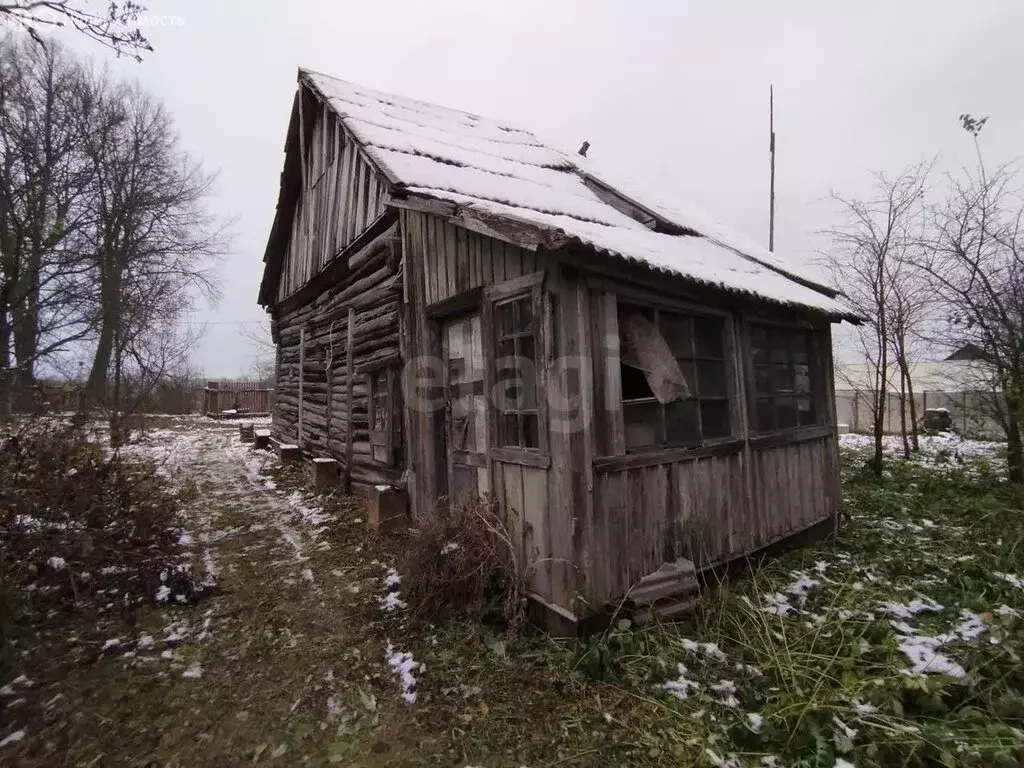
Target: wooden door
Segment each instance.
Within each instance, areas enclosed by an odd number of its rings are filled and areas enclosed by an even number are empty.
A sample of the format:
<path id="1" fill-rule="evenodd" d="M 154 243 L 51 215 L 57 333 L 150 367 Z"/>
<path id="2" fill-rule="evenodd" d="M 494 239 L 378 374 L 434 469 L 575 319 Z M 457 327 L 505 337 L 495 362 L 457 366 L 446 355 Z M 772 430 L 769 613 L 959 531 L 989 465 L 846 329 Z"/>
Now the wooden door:
<path id="1" fill-rule="evenodd" d="M 487 462 L 488 438 L 480 314 L 472 314 L 442 323 L 442 345 L 444 361 L 445 413 L 445 434 L 449 498 L 452 504 L 460 504 L 490 490 Z"/>

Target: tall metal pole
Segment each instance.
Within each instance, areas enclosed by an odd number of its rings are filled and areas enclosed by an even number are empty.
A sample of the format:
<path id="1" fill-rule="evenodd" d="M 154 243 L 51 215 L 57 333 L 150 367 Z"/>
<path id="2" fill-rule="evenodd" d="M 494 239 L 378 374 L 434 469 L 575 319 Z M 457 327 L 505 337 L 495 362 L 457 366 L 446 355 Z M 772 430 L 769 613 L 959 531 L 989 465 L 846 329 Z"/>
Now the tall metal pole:
<path id="1" fill-rule="evenodd" d="M 774 120 L 774 109 L 773 86 L 770 84 L 770 200 L 769 223 L 769 251 L 774 251 L 774 230 L 775 208 L 775 143 Z"/>

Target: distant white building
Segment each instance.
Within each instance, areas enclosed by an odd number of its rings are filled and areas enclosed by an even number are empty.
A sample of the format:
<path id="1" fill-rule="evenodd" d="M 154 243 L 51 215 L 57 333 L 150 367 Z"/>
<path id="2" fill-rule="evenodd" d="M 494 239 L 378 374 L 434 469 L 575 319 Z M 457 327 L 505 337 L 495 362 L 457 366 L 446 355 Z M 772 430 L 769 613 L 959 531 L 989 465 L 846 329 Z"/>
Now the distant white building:
<path id="1" fill-rule="evenodd" d="M 1002 437 L 1002 429 L 993 415 L 995 401 L 990 372 L 979 360 L 974 350 L 965 348 L 940 361 L 921 361 L 911 365 L 911 376 L 918 420 L 922 419 L 925 409 L 944 408 L 950 412 L 955 429 L 961 433 L 973 436 L 997 438 Z M 834 371 L 834 387 L 836 394 L 837 422 L 855 432 L 871 431 L 871 394 L 875 387 L 875 366 L 863 364 L 837 364 Z M 900 378 L 898 369 L 894 367 L 888 371 L 886 388 L 888 392 L 885 420 L 885 432 L 896 433 L 900 431 Z"/>

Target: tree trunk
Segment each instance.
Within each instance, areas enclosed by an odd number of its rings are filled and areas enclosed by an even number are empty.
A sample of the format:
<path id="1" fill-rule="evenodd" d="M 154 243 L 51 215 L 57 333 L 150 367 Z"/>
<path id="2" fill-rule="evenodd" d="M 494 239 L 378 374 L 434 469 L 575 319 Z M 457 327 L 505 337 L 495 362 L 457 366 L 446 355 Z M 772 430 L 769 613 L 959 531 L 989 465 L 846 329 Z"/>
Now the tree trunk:
<path id="1" fill-rule="evenodd" d="M 17 297 L 18 306 L 12 314 L 12 325 L 15 357 L 18 369 L 18 382 L 22 391 L 28 391 L 35 384 L 34 365 L 38 346 L 39 298 L 38 265 L 30 265 L 28 275 L 20 292 L 20 302 Z"/>
<path id="2" fill-rule="evenodd" d="M 5 298 L 0 297 L 0 420 L 6 421 L 10 418 L 12 411 L 13 385 L 13 372 L 10 367 L 10 332 Z"/>
<path id="3" fill-rule="evenodd" d="M 911 428 L 911 450 L 915 453 L 920 453 L 920 448 L 918 430 L 918 418 L 912 379 L 910 373 L 909 364 L 906 363 L 906 359 L 904 356 L 901 361 L 901 365 L 906 386 L 906 394 L 909 401 L 909 405 Z"/>
<path id="4" fill-rule="evenodd" d="M 904 458 L 909 460 L 910 454 L 910 444 L 908 439 L 907 424 L 906 389 L 906 381 L 904 360 L 900 359 L 899 363 L 900 371 L 900 408 L 901 436 Z"/>
<path id="5" fill-rule="evenodd" d="M 871 463 L 871 468 L 876 477 L 881 478 L 883 471 L 883 433 L 888 394 L 887 385 L 887 375 L 888 371 L 886 350 L 883 343 L 880 365 L 877 372 L 876 386 L 874 395 L 875 405 L 873 416 L 874 451 Z"/>
<path id="6" fill-rule="evenodd" d="M 1007 455 L 1008 477 L 1011 483 L 1018 484 L 1024 483 L 1024 449 L 1021 438 L 1021 424 L 1015 409 L 1010 411 L 1008 418 L 1007 441 Z"/>
<path id="7" fill-rule="evenodd" d="M 116 257 L 109 253 L 104 256 L 103 264 L 100 274 L 100 330 L 95 354 L 86 388 L 90 400 L 94 402 L 102 402 L 106 395 L 107 378 L 114 352 L 116 332 L 120 321 L 120 308 L 121 276 Z"/>

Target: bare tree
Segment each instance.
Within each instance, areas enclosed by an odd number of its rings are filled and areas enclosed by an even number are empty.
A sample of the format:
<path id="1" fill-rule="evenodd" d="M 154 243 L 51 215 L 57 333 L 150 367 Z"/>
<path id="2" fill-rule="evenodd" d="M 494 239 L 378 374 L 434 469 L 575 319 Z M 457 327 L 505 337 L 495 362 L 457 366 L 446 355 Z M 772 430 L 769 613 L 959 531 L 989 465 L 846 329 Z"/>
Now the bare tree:
<path id="1" fill-rule="evenodd" d="M 5 21 L 26 31 L 37 44 L 46 47 L 42 32 L 48 29 L 68 27 L 113 50 L 119 55 L 128 55 L 141 62 L 142 53 L 152 51 L 151 46 L 137 25 L 139 14 L 145 10 L 144 6 L 131 0 L 0 0 L 0 22 Z"/>
<path id="2" fill-rule="evenodd" d="M 93 176 L 82 147 L 82 136 L 91 131 L 94 116 L 85 69 L 57 45 L 42 48 L 14 35 L 0 36 L 0 288 L 0 368 L 5 369 L 4 385 L 10 388 L 15 370 L 21 386 L 33 383 L 36 362 L 71 345 L 90 331 L 83 307 L 82 276 L 88 265 L 81 252 L 91 226 L 89 197 Z M 11 366 L 12 351 L 18 364 Z"/>
<path id="3" fill-rule="evenodd" d="M 1007 438 L 1009 475 L 1012 482 L 1024 483 L 1024 452 L 1022 448 L 1021 424 L 1024 419 L 1024 237 L 1024 197 L 1014 165 L 1004 165 L 990 171 L 984 163 L 978 137 L 988 118 L 960 115 L 961 125 L 971 135 L 977 154 L 977 166 L 951 178 L 948 198 L 933 210 L 932 233 L 918 263 L 928 275 L 932 289 L 942 301 L 941 332 L 946 344 L 954 349 L 971 344 L 980 351 L 981 363 L 990 373 L 990 380 L 1001 391 L 1006 410 L 1002 421 Z"/>
<path id="4" fill-rule="evenodd" d="M 887 272 L 890 283 L 886 325 L 889 332 L 893 363 L 899 378 L 901 438 L 905 457 L 920 450 L 918 435 L 918 418 L 913 377 L 913 360 L 919 356 L 920 348 L 927 343 L 926 333 L 931 315 L 935 310 L 935 302 L 925 274 L 916 267 L 915 257 L 922 237 L 923 217 L 917 216 L 915 221 L 909 221 L 897 248 L 898 254 L 888 263 Z"/>
<path id="5" fill-rule="evenodd" d="M 893 298 L 907 282 L 903 275 L 911 267 L 907 258 L 909 248 L 915 241 L 922 208 L 924 187 L 930 167 L 930 163 L 921 163 L 904 170 L 892 179 L 880 173 L 875 176 L 875 196 L 863 200 L 847 198 L 833 192 L 832 198 L 840 207 L 843 222 L 826 233 L 831 236 L 832 248 L 826 255 L 826 264 L 836 285 L 840 285 L 857 312 L 868 320 L 857 328 L 859 350 L 868 366 L 872 381 L 870 405 L 874 438 L 873 472 L 880 477 L 882 470 L 883 438 L 888 392 L 892 380 L 894 349 L 905 349 L 905 345 L 895 343 L 894 319 L 898 317 L 905 325 L 908 318 L 893 311 L 898 302 Z M 903 370 L 898 361 L 895 369 Z"/>
<path id="6" fill-rule="evenodd" d="M 96 240 L 94 253 L 97 288 L 96 317 L 97 343 L 88 383 L 90 398 L 103 398 L 123 340 L 134 338 L 158 318 L 168 321 L 180 319 L 200 295 L 214 301 L 218 294 L 214 267 L 226 243 L 223 227 L 218 227 L 204 208 L 214 179 L 180 149 L 171 118 L 162 105 L 136 86 L 119 86 L 110 92 L 105 110 L 115 117 L 102 123 L 110 129 L 94 135 L 87 146 L 95 171 Z"/>

